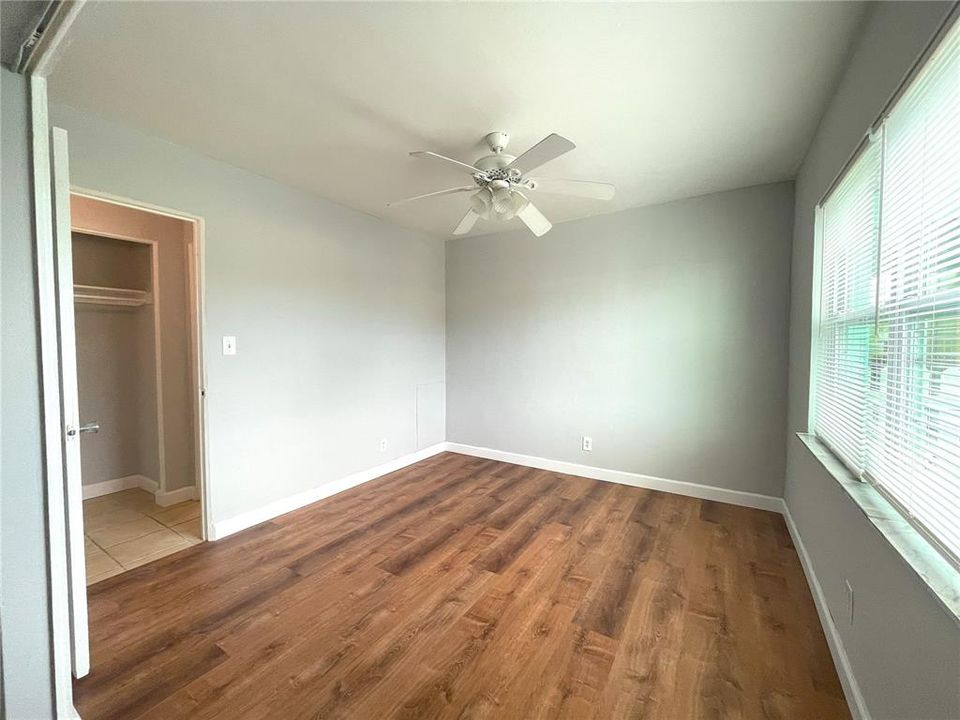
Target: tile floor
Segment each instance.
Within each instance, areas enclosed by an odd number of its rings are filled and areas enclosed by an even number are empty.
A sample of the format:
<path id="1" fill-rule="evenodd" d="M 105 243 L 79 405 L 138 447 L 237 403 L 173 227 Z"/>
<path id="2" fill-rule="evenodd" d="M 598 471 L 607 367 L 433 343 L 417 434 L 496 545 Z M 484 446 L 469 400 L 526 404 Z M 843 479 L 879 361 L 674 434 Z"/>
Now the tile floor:
<path id="1" fill-rule="evenodd" d="M 155 504 L 153 495 L 141 489 L 130 489 L 84 501 L 85 549 L 88 585 L 181 550 L 201 541 L 200 520 L 201 513 L 199 501 L 190 501 L 167 507 Z"/>

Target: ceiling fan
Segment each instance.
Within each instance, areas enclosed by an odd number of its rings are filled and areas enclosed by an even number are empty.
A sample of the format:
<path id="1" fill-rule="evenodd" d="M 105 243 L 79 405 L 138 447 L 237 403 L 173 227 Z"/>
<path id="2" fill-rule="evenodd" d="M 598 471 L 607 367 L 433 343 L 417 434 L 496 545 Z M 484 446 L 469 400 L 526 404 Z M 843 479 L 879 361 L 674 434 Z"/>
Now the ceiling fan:
<path id="1" fill-rule="evenodd" d="M 589 181 L 532 177 L 528 173 L 575 148 L 574 143 L 555 133 L 549 135 L 519 156 L 513 156 L 503 152 L 509 141 L 508 133 L 494 131 L 483 138 L 493 153 L 480 158 L 472 165 L 429 151 L 411 152 L 411 156 L 437 160 L 456 167 L 472 175 L 475 184 L 437 191 L 392 202 L 387 206 L 395 206 L 432 197 L 457 193 L 474 192 L 470 199 L 470 208 L 453 231 L 453 235 L 463 235 L 470 231 L 478 219 L 508 220 L 517 217 L 538 237 L 551 230 L 552 224 L 529 200 L 527 193 L 532 191 L 608 200 L 614 196 L 615 188 L 611 184 Z"/>

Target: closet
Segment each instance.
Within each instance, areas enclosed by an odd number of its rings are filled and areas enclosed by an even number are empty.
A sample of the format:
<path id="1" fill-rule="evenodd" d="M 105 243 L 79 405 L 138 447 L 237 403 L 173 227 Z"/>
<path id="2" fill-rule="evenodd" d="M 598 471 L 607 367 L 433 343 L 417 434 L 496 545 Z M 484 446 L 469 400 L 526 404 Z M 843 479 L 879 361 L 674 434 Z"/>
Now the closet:
<path id="1" fill-rule="evenodd" d="M 97 432 L 84 434 L 80 467 L 84 484 L 92 487 L 100 483 L 128 478 L 148 487 L 158 482 L 160 475 L 160 436 L 158 427 L 157 350 L 155 339 L 151 245 L 73 232 L 74 291 L 78 378 L 82 422 L 98 424 Z"/>
<path id="2" fill-rule="evenodd" d="M 71 196 L 73 280 L 78 390 L 81 428 L 80 449 L 88 584 L 201 542 L 199 404 L 195 226 L 194 222 L 85 196 Z"/>

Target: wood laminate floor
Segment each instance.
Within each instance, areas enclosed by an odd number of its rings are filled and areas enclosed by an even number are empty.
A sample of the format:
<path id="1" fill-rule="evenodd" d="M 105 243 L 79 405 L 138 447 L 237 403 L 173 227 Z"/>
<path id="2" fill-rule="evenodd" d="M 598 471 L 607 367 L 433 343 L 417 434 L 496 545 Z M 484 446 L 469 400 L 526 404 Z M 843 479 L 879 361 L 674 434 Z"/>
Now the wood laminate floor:
<path id="1" fill-rule="evenodd" d="M 218 542 L 198 545 L 89 587 L 93 672 L 75 685 L 76 704 L 84 720 L 371 718 L 724 718 L 849 718 L 811 596 L 784 523 L 776 514 L 445 453 Z"/>

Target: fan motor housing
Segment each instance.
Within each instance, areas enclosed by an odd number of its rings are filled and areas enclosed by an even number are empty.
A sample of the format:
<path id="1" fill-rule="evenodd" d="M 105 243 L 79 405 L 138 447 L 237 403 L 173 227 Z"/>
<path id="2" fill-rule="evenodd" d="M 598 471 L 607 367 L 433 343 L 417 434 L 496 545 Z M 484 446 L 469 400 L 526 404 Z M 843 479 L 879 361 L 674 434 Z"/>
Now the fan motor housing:
<path id="1" fill-rule="evenodd" d="M 496 167 L 493 169 L 485 170 L 481 173 L 474 174 L 474 179 L 478 186 L 482 188 L 490 188 L 491 190 L 510 188 L 518 186 L 522 183 L 522 174 L 517 168 L 506 168 Z"/>
<path id="2" fill-rule="evenodd" d="M 495 154 L 482 157 L 475 162 L 474 166 L 482 170 L 487 171 L 506 168 L 515 158 L 515 156 L 500 153 L 502 154 Z"/>

